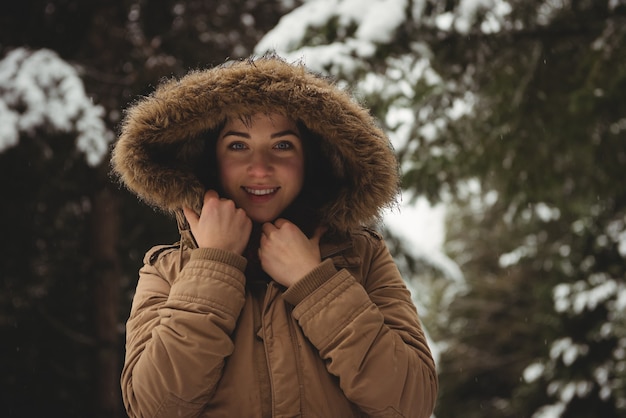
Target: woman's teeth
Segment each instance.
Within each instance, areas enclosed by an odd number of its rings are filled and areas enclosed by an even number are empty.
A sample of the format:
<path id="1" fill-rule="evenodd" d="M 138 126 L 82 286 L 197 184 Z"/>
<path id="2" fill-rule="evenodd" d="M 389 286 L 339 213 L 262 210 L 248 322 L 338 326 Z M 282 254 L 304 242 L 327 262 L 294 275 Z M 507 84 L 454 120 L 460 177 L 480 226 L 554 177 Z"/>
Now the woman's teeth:
<path id="1" fill-rule="evenodd" d="M 279 189 L 277 188 L 263 189 L 257 189 L 243 188 L 246 192 L 257 196 L 261 196 L 270 194 L 275 192 Z"/>

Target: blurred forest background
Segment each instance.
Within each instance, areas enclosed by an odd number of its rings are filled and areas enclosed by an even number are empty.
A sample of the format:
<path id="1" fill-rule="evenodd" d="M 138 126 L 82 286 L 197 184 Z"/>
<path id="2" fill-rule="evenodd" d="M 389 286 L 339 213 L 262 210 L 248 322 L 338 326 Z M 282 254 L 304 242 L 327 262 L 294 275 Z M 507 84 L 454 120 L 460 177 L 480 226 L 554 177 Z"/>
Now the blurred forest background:
<path id="1" fill-rule="evenodd" d="M 390 229 L 386 236 L 414 294 L 438 359 L 441 389 L 436 417 L 451 417 L 626 417 L 626 0 L 620 0 L 108 0 L 22 0 L 4 4 L 0 16 L 0 227 L 0 415 L 8 417 L 124 417 L 118 381 L 124 353 L 124 326 L 144 252 L 153 244 L 177 241 L 176 222 L 148 208 L 110 181 L 108 155 L 124 108 L 138 96 L 149 94 L 160 79 L 272 49 L 293 60 L 301 59 L 313 69 L 333 75 L 372 108 L 395 144 L 403 168 L 404 206 L 423 198 L 446 207 L 446 235 L 440 254 L 425 254 Z"/>

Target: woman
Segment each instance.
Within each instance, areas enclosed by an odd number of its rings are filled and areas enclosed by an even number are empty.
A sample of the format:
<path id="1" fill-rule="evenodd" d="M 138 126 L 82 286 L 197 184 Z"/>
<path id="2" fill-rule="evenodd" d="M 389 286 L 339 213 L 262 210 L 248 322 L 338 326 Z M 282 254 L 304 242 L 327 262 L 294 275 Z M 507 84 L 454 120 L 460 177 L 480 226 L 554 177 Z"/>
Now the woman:
<path id="1" fill-rule="evenodd" d="M 365 416 L 430 417 L 438 391 L 435 366 L 410 295 L 380 235 L 368 227 L 378 219 L 382 209 L 394 203 L 399 184 L 397 165 L 390 143 L 365 110 L 327 80 L 272 55 L 188 74 L 184 78 L 164 83 L 151 95 L 129 108 L 113 156 L 113 165 L 122 182 L 146 202 L 176 215 L 182 239 L 176 245 L 158 246 L 146 253 L 127 327 L 126 359 L 122 375 L 122 391 L 128 414 L 133 417 L 353 417 Z"/>

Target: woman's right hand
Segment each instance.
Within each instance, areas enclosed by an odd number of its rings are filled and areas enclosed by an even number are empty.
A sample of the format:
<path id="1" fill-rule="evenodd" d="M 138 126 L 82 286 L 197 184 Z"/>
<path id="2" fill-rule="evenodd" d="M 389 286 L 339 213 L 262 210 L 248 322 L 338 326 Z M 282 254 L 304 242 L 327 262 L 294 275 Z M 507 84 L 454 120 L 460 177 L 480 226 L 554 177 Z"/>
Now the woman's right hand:
<path id="1" fill-rule="evenodd" d="M 215 248 L 230 251 L 242 255 L 250 237 L 252 222 L 243 209 L 237 208 L 232 200 L 221 198 L 214 190 L 208 190 L 204 196 L 204 201 L 200 216 L 190 208 L 184 207 L 183 212 L 191 228 L 191 232 L 200 248 Z"/>

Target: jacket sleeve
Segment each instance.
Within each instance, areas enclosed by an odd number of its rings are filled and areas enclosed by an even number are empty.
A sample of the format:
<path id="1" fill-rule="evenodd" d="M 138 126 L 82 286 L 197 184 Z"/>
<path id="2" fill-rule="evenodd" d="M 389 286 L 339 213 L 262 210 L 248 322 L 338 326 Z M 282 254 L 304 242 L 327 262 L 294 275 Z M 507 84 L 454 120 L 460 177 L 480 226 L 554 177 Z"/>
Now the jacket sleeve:
<path id="1" fill-rule="evenodd" d="M 246 259 L 235 254 L 213 249 L 195 249 L 184 267 L 180 269 L 178 251 L 162 254 L 153 265 L 147 256 L 146 261 L 139 274 L 139 279 L 126 329 L 126 356 L 121 379 L 124 404 L 130 417 L 194 417 L 199 415 L 204 405 L 211 397 L 221 376 L 224 360 L 233 352 L 233 344 L 230 337 L 244 302 L 244 274 Z"/>
<path id="2" fill-rule="evenodd" d="M 305 334 L 326 361 L 329 373 L 337 376 L 344 394 L 364 412 L 370 416 L 379 417 L 409 417 L 426 418 L 431 416 L 435 404 L 438 388 L 438 381 L 434 362 L 409 292 L 383 240 L 371 238 L 357 249 L 362 260 L 372 260 L 369 265 L 362 266 L 363 282 L 359 283 L 347 269 L 338 270 L 330 260 L 326 260 L 315 270 L 285 292 L 285 299 L 295 305 L 293 314 Z"/>

